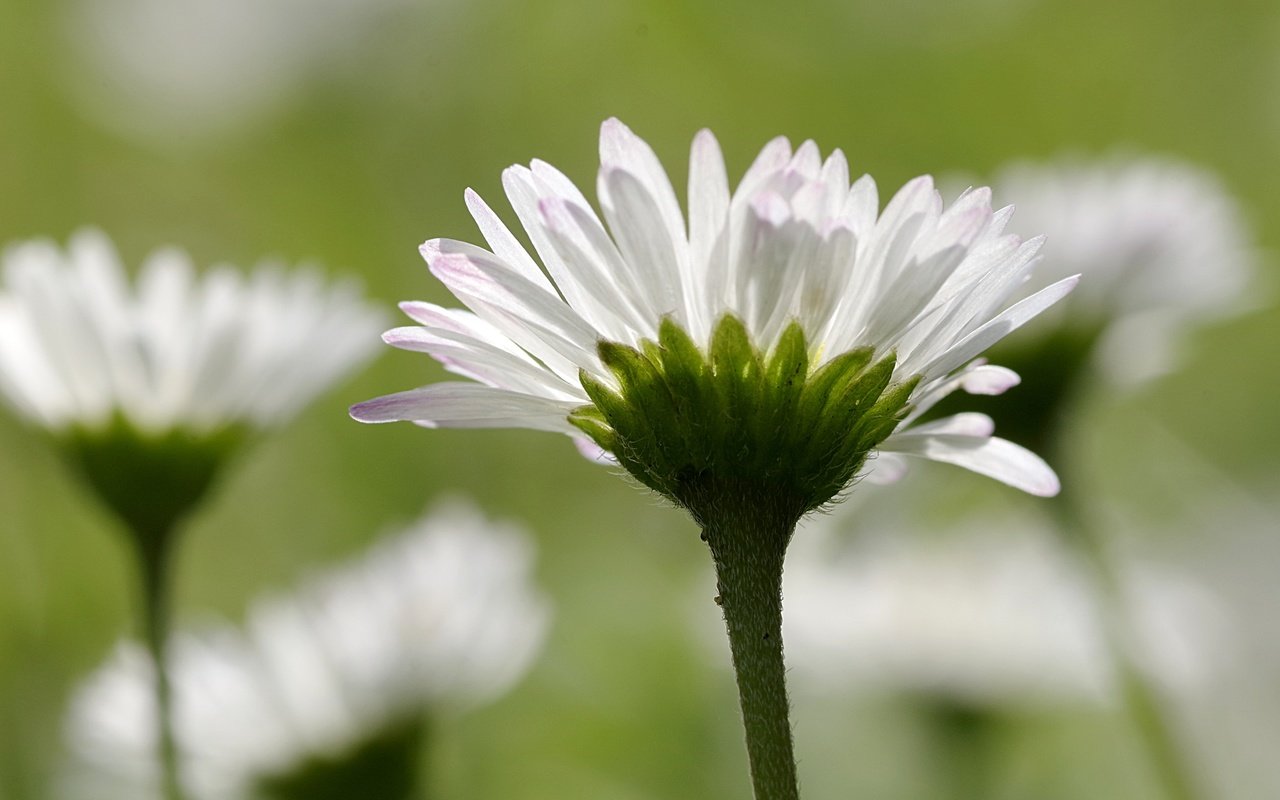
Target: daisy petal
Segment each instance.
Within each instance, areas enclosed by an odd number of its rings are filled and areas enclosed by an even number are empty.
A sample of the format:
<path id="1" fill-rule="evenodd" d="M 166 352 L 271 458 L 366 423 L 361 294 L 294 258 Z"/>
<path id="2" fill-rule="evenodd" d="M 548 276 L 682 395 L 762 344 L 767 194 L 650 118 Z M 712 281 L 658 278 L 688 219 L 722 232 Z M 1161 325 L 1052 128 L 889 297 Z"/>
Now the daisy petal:
<path id="1" fill-rule="evenodd" d="M 428 424 L 433 427 L 478 428 L 519 427 L 581 436 L 580 432 L 568 422 L 567 416 L 580 402 L 559 402 L 540 397 L 469 383 L 444 382 L 377 398 L 354 405 L 350 410 L 351 417 L 365 423 L 380 423 L 396 421 L 411 421 Z"/>
<path id="2" fill-rule="evenodd" d="M 1071 292 L 1081 277 L 1077 275 L 1061 280 L 1015 304 L 942 353 L 922 371 L 928 374 L 943 374 L 948 373 L 981 353 Z"/>
<path id="3" fill-rule="evenodd" d="M 476 192 L 468 188 L 464 194 L 466 204 L 482 234 L 495 254 L 513 267 L 524 277 L 535 285 L 553 294 L 555 290 L 537 265 L 509 229 Z"/>
<path id="4" fill-rule="evenodd" d="M 914 435 L 904 433 L 891 436 L 880 445 L 881 451 L 898 453 L 956 465 L 995 479 L 1036 496 L 1051 497 L 1059 492 L 1060 484 L 1054 471 L 1037 455 L 1009 441 L 993 437 L 954 435 Z"/>
<path id="5" fill-rule="evenodd" d="M 909 468 L 908 460 L 894 453 L 880 451 L 876 453 L 873 458 L 869 458 L 867 462 L 868 471 L 863 475 L 863 480 L 876 485 L 889 485 L 898 481 L 905 475 Z"/>
<path id="6" fill-rule="evenodd" d="M 988 415 L 975 412 L 964 412 L 912 427 L 895 434 L 900 437 L 944 435 L 975 437 L 989 437 L 994 433 L 995 427 L 994 422 Z"/>

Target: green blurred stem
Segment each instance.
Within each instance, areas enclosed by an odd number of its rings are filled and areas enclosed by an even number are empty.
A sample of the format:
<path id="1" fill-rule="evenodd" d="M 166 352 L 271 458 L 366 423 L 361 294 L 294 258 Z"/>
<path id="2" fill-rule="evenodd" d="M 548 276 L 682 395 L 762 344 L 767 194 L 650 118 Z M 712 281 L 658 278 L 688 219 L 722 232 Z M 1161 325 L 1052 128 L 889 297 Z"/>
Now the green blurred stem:
<path id="1" fill-rule="evenodd" d="M 750 509 L 740 507 L 720 514 L 704 526 L 704 536 L 711 550 L 716 568 L 720 602 L 724 613 L 740 698 L 755 800 L 795 800 L 799 797 L 784 667 L 781 624 L 781 582 L 785 548 L 794 529 L 794 520 L 770 520 L 771 515 L 754 514 Z"/>
<path id="2" fill-rule="evenodd" d="M 975 704 L 971 704 L 941 696 L 924 698 L 924 712 L 930 726 L 941 774 L 946 783 L 946 790 L 941 796 L 957 800 L 988 800 L 995 795 L 993 791 L 994 742 L 997 720 L 992 712 Z"/>
<path id="3" fill-rule="evenodd" d="M 156 720 L 158 734 L 157 753 L 161 770 L 162 789 L 165 800 L 185 800 L 180 776 L 179 755 L 174 733 L 172 692 L 167 655 L 170 604 L 169 589 L 170 543 L 174 536 L 167 532 L 156 536 L 139 535 L 135 538 L 139 543 L 137 550 L 142 590 L 141 602 L 142 624 L 146 643 L 153 661 Z"/>
<path id="4" fill-rule="evenodd" d="M 1144 742 L 1151 765 L 1168 800 L 1206 800 L 1207 796 L 1202 790 L 1176 733 L 1173 719 L 1159 688 L 1149 674 L 1136 662 L 1128 645 L 1130 618 L 1123 577 L 1114 560 L 1110 549 L 1088 518 L 1088 511 L 1074 492 L 1064 490 L 1051 504 L 1064 539 L 1072 544 L 1093 573 L 1103 607 L 1104 626 L 1115 671 L 1126 708 Z"/>

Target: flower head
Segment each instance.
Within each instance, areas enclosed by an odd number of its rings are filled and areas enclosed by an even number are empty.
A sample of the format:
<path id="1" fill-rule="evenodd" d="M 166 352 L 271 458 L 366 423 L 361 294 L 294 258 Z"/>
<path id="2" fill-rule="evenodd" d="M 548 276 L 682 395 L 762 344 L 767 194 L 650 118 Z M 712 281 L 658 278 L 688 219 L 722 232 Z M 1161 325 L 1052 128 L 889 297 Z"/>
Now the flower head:
<path id="1" fill-rule="evenodd" d="M 1062 325 L 1085 337 L 1102 336 L 1098 349 L 1105 372 L 1122 381 L 1148 378 L 1168 369 L 1175 359 L 1179 336 L 1197 323 L 1231 315 L 1246 307 L 1246 293 L 1257 271 L 1257 255 L 1239 205 L 1215 175 L 1192 165 L 1164 157 L 1113 157 L 1091 161 L 1077 158 L 1042 164 L 1018 163 L 1001 170 L 992 184 L 996 197 L 1017 199 L 1019 229 L 1047 234 L 1050 242 L 1041 271 L 1050 276 L 1088 272 L 1087 286 L 1062 307 Z M 1042 334 L 1055 328 L 1045 325 Z"/>
<path id="2" fill-rule="evenodd" d="M 381 544 L 360 561 L 311 580 L 291 595 L 266 598 L 252 606 L 243 632 L 225 625 L 176 636 L 170 655 L 178 745 L 185 759 L 186 782 L 194 800 L 270 797 L 379 797 L 376 789 L 349 783 L 377 763 L 375 779 L 399 785 L 410 778 L 391 774 L 416 764 L 424 718 L 460 711 L 497 698 L 524 673 L 540 648 L 549 618 L 548 603 L 532 583 L 532 544 L 516 526 L 488 521 L 475 509 L 456 502 L 423 518 L 399 537 Z M 139 646 L 125 642 L 75 696 L 67 730 L 77 762 L 70 779 L 73 796 L 158 797 L 151 661 Z M 305 789 L 321 781 L 327 793 L 312 795 Z"/>
<path id="3" fill-rule="evenodd" d="M 91 230 L 74 235 L 65 251 L 50 242 L 36 241 L 11 246 L 3 253 L 3 281 L 0 285 L 0 392 L 25 418 L 54 431 L 101 431 L 120 421 L 145 434 L 160 435 L 178 428 L 203 436 L 231 426 L 268 427 L 285 419 L 333 381 L 370 355 L 361 335 L 378 326 L 382 316 L 361 301 L 354 284 L 327 285 L 313 269 L 289 272 L 267 265 L 247 276 L 221 265 L 199 277 L 187 254 L 171 248 L 155 252 L 143 265 L 134 287 L 129 286 L 117 255 L 105 235 Z"/>
<path id="4" fill-rule="evenodd" d="M 1017 383 L 1016 374 L 975 360 L 989 346 L 1071 291 L 1073 276 L 1005 309 L 1006 300 L 1027 280 L 1041 242 L 1003 234 L 1012 209 L 992 210 L 987 189 L 972 190 L 946 209 L 928 176 L 908 182 L 880 212 L 876 184 L 866 175 L 850 185 L 845 155 L 836 150 L 824 161 L 811 141 L 794 150 L 783 137 L 769 143 L 731 194 L 719 145 L 708 130 L 697 134 L 692 147 L 687 224 L 671 183 L 653 151 L 620 122 L 609 119 L 601 130 L 598 194 L 604 221 L 567 177 L 543 161 L 509 168 L 502 177 L 507 194 L 541 262 L 535 261 L 493 211 L 471 190 L 465 198 L 489 249 L 449 239 L 430 240 L 421 249 L 431 269 L 471 311 L 414 302 L 401 305 L 419 326 L 393 329 L 383 339 L 396 347 L 427 352 L 475 383 L 442 383 L 361 403 L 351 413 L 361 421 L 411 420 L 429 426 L 533 428 L 589 437 L 638 478 L 695 513 L 706 484 L 735 484 L 743 494 L 766 488 L 800 513 L 819 506 L 849 484 L 878 449 L 882 468 L 898 453 L 956 463 L 1042 495 L 1057 491 L 1056 477 L 1035 455 L 993 437 L 991 419 L 973 413 L 914 427 L 916 418 L 953 389 L 996 394 Z"/>
<path id="5" fill-rule="evenodd" d="M 981 706 L 1107 699 L 1117 691 L 1102 608 L 1083 569 L 1046 528 L 1028 515 L 997 517 L 939 536 L 907 528 L 845 544 L 836 541 L 833 518 L 818 518 L 791 551 L 784 587 L 789 611 L 784 631 L 798 686 L 822 693 L 857 687 L 910 693 Z M 1132 639 L 1126 643 L 1144 668 L 1171 686 L 1186 690 L 1202 684 L 1225 648 L 1221 630 L 1222 608 L 1215 598 L 1183 574 L 1144 563 L 1125 567 L 1125 594 L 1134 612 Z"/>
<path id="6" fill-rule="evenodd" d="M 49 431 L 61 442 L 98 493 L 137 532 L 150 537 L 169 527 L 204 492 L 226 455 L 247 433 L 281 423 L 329 384 L 372 355 L 363 340 L 381 325 L 382 315 L 362 301 L 353 283 L 326 284 L 317 272 L 305 269 L 288 272 L 267 264 L 247 276 L 221 265 L 198 277 L 188 255 L 173 249 L 157 251 L 147 260 L 131 288 L 112 244 L 98 231 L 75 234 L 65 250 L 42 240 L 6 248 L 0 285 L 0 396 L 29 422 Z"/>

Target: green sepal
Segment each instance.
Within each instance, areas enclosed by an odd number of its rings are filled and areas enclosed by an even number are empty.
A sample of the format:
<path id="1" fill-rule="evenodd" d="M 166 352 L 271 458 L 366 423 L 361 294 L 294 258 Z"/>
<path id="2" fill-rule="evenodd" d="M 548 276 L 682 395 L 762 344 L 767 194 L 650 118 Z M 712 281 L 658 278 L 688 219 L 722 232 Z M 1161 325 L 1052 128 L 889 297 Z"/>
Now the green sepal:
<path id="1" fill-rule="evenodd" d="M 854 446 L 868 452 L 893 432 L 912 409 L 909 402 L 911 394 L 920 381 L 919 376 L 914 376 L 906 381 L 889 388 L 862 418 L 853 432 Z"/>
<path id="2" fill-rule="evenodd" d="M 67 459 L 88 485 L 125 525 L 144 552 L 157 552 L 165 548 L 176 526 L 192 513 L 204 499 L 223 468 L 249 437 L 251 432 L 243 426 L 233 426 L 208 433 L 179 429 L 158 433 L 143 431 L 119 414 L 101 428 L 76 428 L 62 435 L 60 443 Z"/>
<path id="3" fill-rule="evenodd" d="M 357 797 L 402 800 L 420 797 L 423 767 L 422 753 L 431 737 L 431 725 L 427 719 L 410 716 L 402 721 L 395 721 L 370 735 L 341 748 L 320 750 L 314 754 L 300 758 L 283 770 L 255 776 L 254 797 L 264 800 L 346 800 Z"/>
<path id="4" fill-rule="evenodd" d="M 671 468 L 655 439 L 653 430 L 643 408 L 603 384 L 583 371 L 580 375 L 580 382 L 614 435 L 603 439 L 594 435 L 591 426 L 577 423 L 571 414 L 570 421 L 594 439 L 598 445 L 612 453 L 626 469 L 651 488 L 665 493 L 666 486 L 659 477 L 669 472 Z M 578 420 L 586 421 L 580 408 L 574 410 Z"/>
<path id="5" fill-rule="evenodd" d="M 808 458 L 819 458 L 824 450 L 838 451 L 848 436 L 871 409 L 891 381 L 896 362 L 895 356 L 891 354 L 856 374 L 844 373 L 831 389 L 821 410 L 812 421 L 813 426 L 810 436 L 810 445 L 805 454 Z"/>
<path id="6" fill-rule="evenodd" d="M 863 347 L 844 353 L 823 365 L 807 379 L 801 394 L 798 412 L 801 417 L 811 418 L 819 414 L 827 400 L 838 386 L 846 385 L 854 380 L 870 362 L 874 353 L 873 348 Z"/>
<path id="7" fill-rule="evenodd" d="M 616 433 L 609 425 L 603 414 L 593 405 L 587 404 L 574 409 L 569 415 L 569 422 L 580 430 L 606 451 L 612 452 L 618 448 L 618 438 Z"/>
<path id="8" fill-rule="evenodd" d="M 715 377 L 713 384 L 724 407 L 724 416 L 719 423 L 729 450 L 742 458 L 748 457 L 747 449 L 750 436 L 750 423 L 761 403 L 763 366 L 761 355 L 752 345 L 746 328 L 739 319 L 731 315 L 725 315 L 716 326 L 712 335 L 710 349 L 712 371 Z"/>
<path id="9" fill-rule="evenodd" d="M 871 450 L 894 430 L 907 413 L 916 377 L 895 383 L 896 358 L 891 352 L 879 358 L 869 346 L 843 353 L 812 371 L 808 343 L 799 323 L 788 324 L 767 356 L 754 346 L 742 321 L 728 314 L 716 324 L 705 352 L 670 318 L 661 321 L 656 342 L 645 340 L 636 347 L 606 341 L 597 345 L 601 360 L 617 382 L 616 390 L 583 371 L 579 378 L 592 404 L 575 409 L 568 420 L 616 458 L 638 480 L 691 511 L 696 519 L 705 519 L 716 503 L 757 501 L 766 496 L 779 509 L 798 515 L 827 503 L 855 478 Z"/>
<path id="10" fill-rule="evenodd" d="M 809 363 L 808 351 L 803 330 L 798 323 L 792 322 L 784 331 L 765 365 L 760 411 L 756 416 L 753 434 L 757 441 L 767 443 L 770 451 L 767 455 L 774 460 L 772 468 L 781 469 L 786 466 L 781 460 L 785 454 L 783 449 L 789 422 L 795 415 L 806 380 Z"/>
<path id="11" fill-rule="evenodd" d="M 720 395 L 708 382 L 708 366 L 701 351 L 684 330 L 669 318 L 664 318 L 659 328 L 659 342 L 663 371 L 678 411 L 688 429 L 686 440 L 690 445 L 694 460 L 701 463 L 711 457 L 705 443 L 719 440 L 723 435 L 725 407 Z"/>

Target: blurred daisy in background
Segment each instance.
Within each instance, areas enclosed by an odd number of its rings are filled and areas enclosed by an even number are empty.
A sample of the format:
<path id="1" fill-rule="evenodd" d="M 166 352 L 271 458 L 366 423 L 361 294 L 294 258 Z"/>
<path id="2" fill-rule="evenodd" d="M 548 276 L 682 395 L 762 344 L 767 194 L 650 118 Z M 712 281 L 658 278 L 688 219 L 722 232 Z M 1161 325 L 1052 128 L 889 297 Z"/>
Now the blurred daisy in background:
<path id="1" fill-rule="evenodd" d="M 100 432 L 119 421 L 148 436 L 179 428 L 205 436 L 230 426 L 265 428 L 283 422 L 319 392 L 373 354 L 363 337 L 382 323 L 382 314 L 362 301 L 358 286 L 349 280 L 329 284 L 313 267 L 287 271 L 278 264 L 265 264 L 247 275 L 221 264 L 200 275 L 186 253 L 170 248 L 155 251 L 143 264 L 132 288 L 110 240 L 97 230 L 76 233 L 64 250 L 48 240 L 11 245 L 3 253 L 3 280 L 0 284 L 0 393 L 27 419 L 54 432 Z"/>
<path id="2" fill-rule="evenodd" d="M 176 737 L 184 756 L 183 777 L 191 800 L 247 798 L 406 798 L 421 795 L 419 763 L 433 726 L 462 711 L 496 700 L 524 675 L 543 644 L 550 617 L 549 602 L 533 582 L 534 547 L 528 536 L 514 524 L 489 520 L 469 504 L 453 501 L 432 511 L 355 562 L 306 581 L 292 594 L 269 596 L 251 605 L 243 630 L 224 625 L 176 634 L 170 654 Z M 127 642 L 76 692 L 69 715 L 67 733 L 74 758 L 65 784 L 68 798 L 159 798 L 151 662 L 138 646 Z"/>
<path id="3" fill-rule="evenodd" d="M 363 301 L 352 282 L 327 283 L 317 271 L 264 265 L 247 276 L 223 265 L 198 275 L 188 255 L 173 249 L 159 250 L 145 261 L 132 287 L 111 243 L 98 231 L 84 231 L 73 236 L 66 250 L 44 240 L 14 245 L 3 251 L 0 281 L 0 395 L 32 427 L 46 432 L 72 467 L 125 528 L 138 568 L 140 626 L 156 664 L 166 664 L 170 572 L 176 532 L 203 500 L 225 465 L 251 435 L 284 422 L 315 396 L 373 354 L 366 341 L 382 324 L 382 315 Z M 163 668 L 154 683 L 169 799 L 183 796 L 176 777 L 176 753 L 168 724 L 169 688 Z"/>
<path id="4" fill-rule="evenodd" d="M 28 423 L 53 435 L 102 497 L 136 532 L 157 537 L 198 501 L 230 451 L 249 435 L 285 422 L 314 397 L 374 354 L 366 339 L 383 324 L 383 314 L 362 300 L 358 285 L 350 281 L 327 282 L 315 268 L 286 269 L 267 263 L 247 275 L 222 264 L 199 275 L 188 255 L 176 249 L 157 250 L 144 262 L 132 286 L 111 243 L 102 233 L 90 229 L 74 235 L 65 249 L 45 240 L 10 245 L 0 257 L 0 396 Z"/>
<path id="5" fill-rule="evenodd" d="M 1197 325 L 1238 314 L 1251 305 L 1250 289 L 1255 287 L 1259 255 L 1239 204 L 1215 174 L 1189 163 L 1161 156 L 1115 156 L 1100 159 L 1066 158 L 1041 164 L 1021 162 L 1006 166 L 992 181 L 993 195 L 1018 205 L 1013 229 L 1046 234 L 1042 274 L 1060 276 L 1083 273 L 1088 277 L 1081 289 L 1049 316 L 1058 323 L 1098 337 L 1099 366 L 1114 380 L 1130 383 L 1154 377 L 1174 366 L 1181 339 Z M 1054 327 L 1048 320 L 1038 329 L 1041 338 Z M 1034 333 L 1021 341 L 1026 346 L 1039 337 Z"/>
<path id="6" fill-rule="evenodd" d="M 994 197 L 1017 204 L 1012 229 L 1046 234 L 1041 271 L 1049 277 L 1082 274 L 1085 286 L 1052 310 L 1034 332 L 996 345 L 990 356 L 1021 375 L 1024 384 L 999 406 L 978 397 L 962 407 L 997 415 L 1004 436 L 1060 465 L 1064 462 L 1064 432 L 1073 408 L 1096 376 L 1105 378 L 1105 387 L 1132 387 L 1174 369 L 1186 342 L 1197 327 L 1242 313 L 1255 304 L 1261 255 L 1241 208 L 1222 182 L 1211 172 L 1171 158 L 1118 155 L 1102 159 L 1064 158 L 1047 163 L 1015 162 L 1000 170 L 990 185 Z M 960 411 L 961 404 L 945 399 L 932 414 Z"/>
<path id="7" fill-rule="evenodd" d="M 840 518 L 816 517 L 797 537 L 786 566 L 784 592 L 788 613 L 784 627 L 796 701 L 807 708 L 890 699 L 914 714 L 919 723 L 922 768 L 940 784 L 939 796 L 970 800 L 998 796 L 1011 766 L 1008 736 L 1018 721 L 1033 713 L 1126 707 L 1132 700 L 1128 665 L 1134 665 L 1183 711 L 1214 694 L 1232 658 L 1234 640 L 1224 607 L 1217 596 L 1177 569 L 1142 563 L 1126 564 L 1122 589 L 1129 611 L 1128 626 L 1113 616 L 1075 555 L 1061 545 L 1047 524 L 1030 515 L 999 517 L 931 533 L 908 526 L 861 526 L 867 533 L 852 539 L 837 536 Z M 1112 651 L 1115 642 L 1126 648 L 1126 662 L 1118 662 Z M 1199 767 L 1204 748 L 1187 761 Z"/>
<path id="8" fill-rule="evenodd" d="M 1248 291 L 1256 291 L 1259 252 L 1240 208 L 1221 182 L 1209 172 L 1173 159 L 1116 156 L 1099 160 L 1067 159 L 1045 164 L 1011 164 L 991 183 L 994 196 L 1017 202 L 1015 225 L 1047 235 L 1043 268 L 1051 275 L 1083 273 L 1083 290 L 1055 309 L 1035 333 L 996 347 L 991 355 L 1023 376 L 1024 384 L 997 408 L 978 397 L 963 407 L 998 414 L 1002 435 L 1039 453 L 1067 475 L 1068 490 L 1043 507 L 1052 513 L 1060 543 L 1074 553 L 1105 613 L 1127 628 L 1142 629 L 1145 601 L 1130 590 L 1129 567 L 1117 556 L 1109 536 L 1100 534 L 1096 512 L 1100 497 L 1090 490 L 1090 475 L 1072 471 L 1087 422 L 1081 414 L 1089 392 L 1111 392 L 1155 377 L 1176 367 L 1180 349 L 1197 326 L 1243 312 L 1249 305 Z M 1114 661 L 1132 718 L 1145 741 L 1150 761 L 1170 797 L 1208 797 L 1197 769 L 1184 755 L 1183 734 L 1162 690 L 1123 641 L 1113 641 Z M 960 408 L 946 401 L 931 413 L 942 415 Z"/>
<path id="9" fill-rule="evenodd" d="M 240 132 L 275 116 L 288 107 L 316 75 L 336 75 L 358 57 L 362 44 L 412 5 L 408 0 L 75 0 L 67 5 L 63 20 L 72 55 L 71 86 L 79 106 L 93 118 L 118 133 L 149 142 L 173 143 L 217 140 Z"/>
<path id="10" fill-rule="evenodd" d="M 851 542 L 836 536 L 839 517 L 817 517 L 798 534 L 787 563 L 784 588 L 788 612 L 785 628 L 797 692 L 819 693 L 855 689 L 939 696 L 967 705 L 999 707 L 1034 706 L 1067 702 L 1107 702 L 1117 691 L 1104 625 L 1109 623 L 1086 575 L 1045 524 L 1029 514 L 1019 518 L 992 513 L 993 520 L 932 534 L 910 528 L 868 533 Z M 1129 644 L 1138 660 L 1166 686 L 1186 691 L 1209 684 L 1215 657 L 1221 657 L 1225 644 L 1224 615 L 1212 594 L 1178 572 L 1143 564 L 1131 567 L 1126 590 L 1137 621 Z"/>

